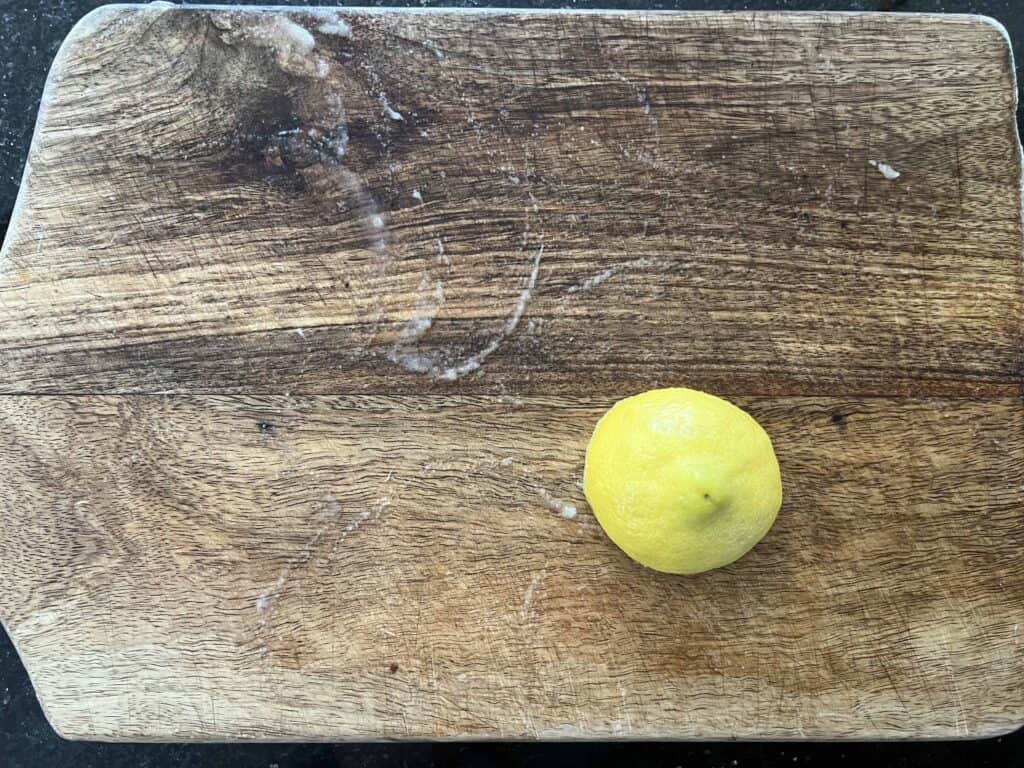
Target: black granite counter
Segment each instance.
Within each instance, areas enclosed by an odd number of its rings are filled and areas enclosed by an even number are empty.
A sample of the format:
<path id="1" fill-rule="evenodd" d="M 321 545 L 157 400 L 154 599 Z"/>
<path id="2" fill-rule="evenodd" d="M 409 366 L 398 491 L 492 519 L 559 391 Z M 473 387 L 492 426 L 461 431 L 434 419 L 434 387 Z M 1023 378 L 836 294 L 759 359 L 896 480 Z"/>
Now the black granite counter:
<path id="1" fill-rule="evenodd" d="M 766 743 L 540 744 L 144 745 L 114 745 L 64 742 L 56 736 L 45 721 L 25 671 L 6 635 L 0 630 L 0 768 L 61 767 L 148 768 L 210 765 L 291 768 L 306 766 L 512 766 L 630 764 L 631 768 L 717 766 L 838 766 L 870 764 L 877 766 L 989 766 L 1001 768 L 1024 767 L 1024 730 L 1005 738 L 980 742 L 788 744 Z M 15 199 L 47 69 L 63 37 L 83 14 L 102 3 L 95 0 L 53 0 L 42 5 L 31 0 L 0 0 L 0 232 L 6 229 Z M 682 0 L 663 2 L 643 0 L 548 2 L 477 2 L 466 0 L 421 3 L 365 2 L 360 5 L 485 6 L 552 8 L 606 8 L 705 10 L 802 10 L 978 13 L 996 17 L 1008 28 L 1016 50 L 1024 50 L 1024 0 L 735 0 Z M 278 5 L 337 5 L 333 3 L 273 1 Z"/>

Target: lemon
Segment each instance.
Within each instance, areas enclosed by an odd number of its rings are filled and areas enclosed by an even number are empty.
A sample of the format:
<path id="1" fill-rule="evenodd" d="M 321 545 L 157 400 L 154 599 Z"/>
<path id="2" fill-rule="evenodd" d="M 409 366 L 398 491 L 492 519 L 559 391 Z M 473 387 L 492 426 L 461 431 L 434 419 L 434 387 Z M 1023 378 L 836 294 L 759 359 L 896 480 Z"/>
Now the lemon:
<path id="1" fill-rule="evenodd" d="M 692 574 L 727 565 L 744 555 L 770 530 L 782 502 L 782 487 L 779 467 L 769 436 L 753 417 L 726 400 L 693 389 L 674 388 L 649 391 L 617 402 L 598 422 L 587 449 L 584 477 L 584 492 L 596 517 L 611 540 L 635 560 L 657 571 L 679 574 Z"/>

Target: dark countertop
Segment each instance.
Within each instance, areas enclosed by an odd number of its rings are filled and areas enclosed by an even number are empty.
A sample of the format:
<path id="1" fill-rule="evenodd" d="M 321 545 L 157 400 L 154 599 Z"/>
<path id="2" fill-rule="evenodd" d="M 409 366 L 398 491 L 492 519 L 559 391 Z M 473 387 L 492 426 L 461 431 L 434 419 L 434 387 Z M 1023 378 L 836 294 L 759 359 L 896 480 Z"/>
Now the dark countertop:
<path id="1" fill-rule="evenodd" d="M 6 634 L 0 629 L 0 768 L 29 768 L 33 766 L 89 768 L 150 768 L 210 765 L 297 768 L 304 766 L 488 766 L 582 764 L 629 762 L 633 768 L 687 766 L 792 766 L 796 765 L 959 766 L 1024 767 L 1024 729 L 1004 738 L 975 742 L 885 743 L 655 743 L 563 744 L 502 743 L 484 744 L 367 744 L 225 745 L 99 744 L 63 741 L 50 729 L 43 716 L 26 673 Z M 14 203 L 48 66 L 67 31 L 89 10 L 104 3 L 93 0 L 56 0 L 42 5 L 26 0 L 0 0 L 0 230 L 5 231 Z M 973 13 L 994 16 L 1008 28 L 1016 50 L 1024 50 L 1024 5 L 1018 0 L 819 0 L 680 0 L 664 2 L 647 0 L 571 0 L 567 2 L 479 2 L 472 0 L 409 3 L 368 1 L 360 5 L 489 6 L 551 8 L 605 8 L 703 10 L 869 11 Z M 276 5 L 338 5 L 334 3 L 273 0 Z"/>

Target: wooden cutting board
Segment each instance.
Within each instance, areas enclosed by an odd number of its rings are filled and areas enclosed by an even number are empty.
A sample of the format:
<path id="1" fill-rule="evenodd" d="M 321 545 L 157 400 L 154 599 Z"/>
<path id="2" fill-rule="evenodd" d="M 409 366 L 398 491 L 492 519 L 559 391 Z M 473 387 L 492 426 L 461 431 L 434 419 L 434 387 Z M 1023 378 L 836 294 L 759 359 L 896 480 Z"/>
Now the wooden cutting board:
<path id="1" fill-rule="evenodd" d="M 76 27 L 55 61 L 0 267 L 0 611 L 54 727 L 67 737 L 109 739 L 960 737 L 1002 734 L 1024 720 L 1024 408 L 1022 404 L 1021 178 L 1012 58 L 1002 29 L 985 19 L 958 16 L 223 10 L 155 5 L 100 8 Z M 749 409 L 775 439 L 786 496 L 776 526 L 752 553 L 730 567 L 694 577 L 660 576 L 633 563 L 604 537 L 579 489 L 586 441 L 597 418 L 618 397 L 671 384 L 712 390 Z"/>

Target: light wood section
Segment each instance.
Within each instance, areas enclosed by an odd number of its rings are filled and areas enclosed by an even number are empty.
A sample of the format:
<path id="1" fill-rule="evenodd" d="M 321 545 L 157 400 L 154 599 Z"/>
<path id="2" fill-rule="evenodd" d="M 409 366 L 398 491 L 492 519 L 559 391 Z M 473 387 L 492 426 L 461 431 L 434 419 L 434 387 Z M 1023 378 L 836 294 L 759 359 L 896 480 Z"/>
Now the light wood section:
<path id="1" fill-rule="evenodd" d="M 432 397 L 205 397 L 33 397 L 0 399 L 6 503 L 0 546 L 5 616 L 56 727 L 66 735 L 110 738 L 573 737 L 790 737 L 969 736 L 1008 730 L 1018 723 L 1024 701 L 1021 643 L 1024 412 L 1015 398 L 994 401 L 797 398 L 740 398 L 774 438 L 785 483 L 785 505 L 773 530 L 753 552 L 732 566 L 689 579 L 659 575 L 632 562 L 605 538 L 578 488 L 588 432 L 610 401 Z M 567 520 L 562 503 L 580 510 Z"/>

